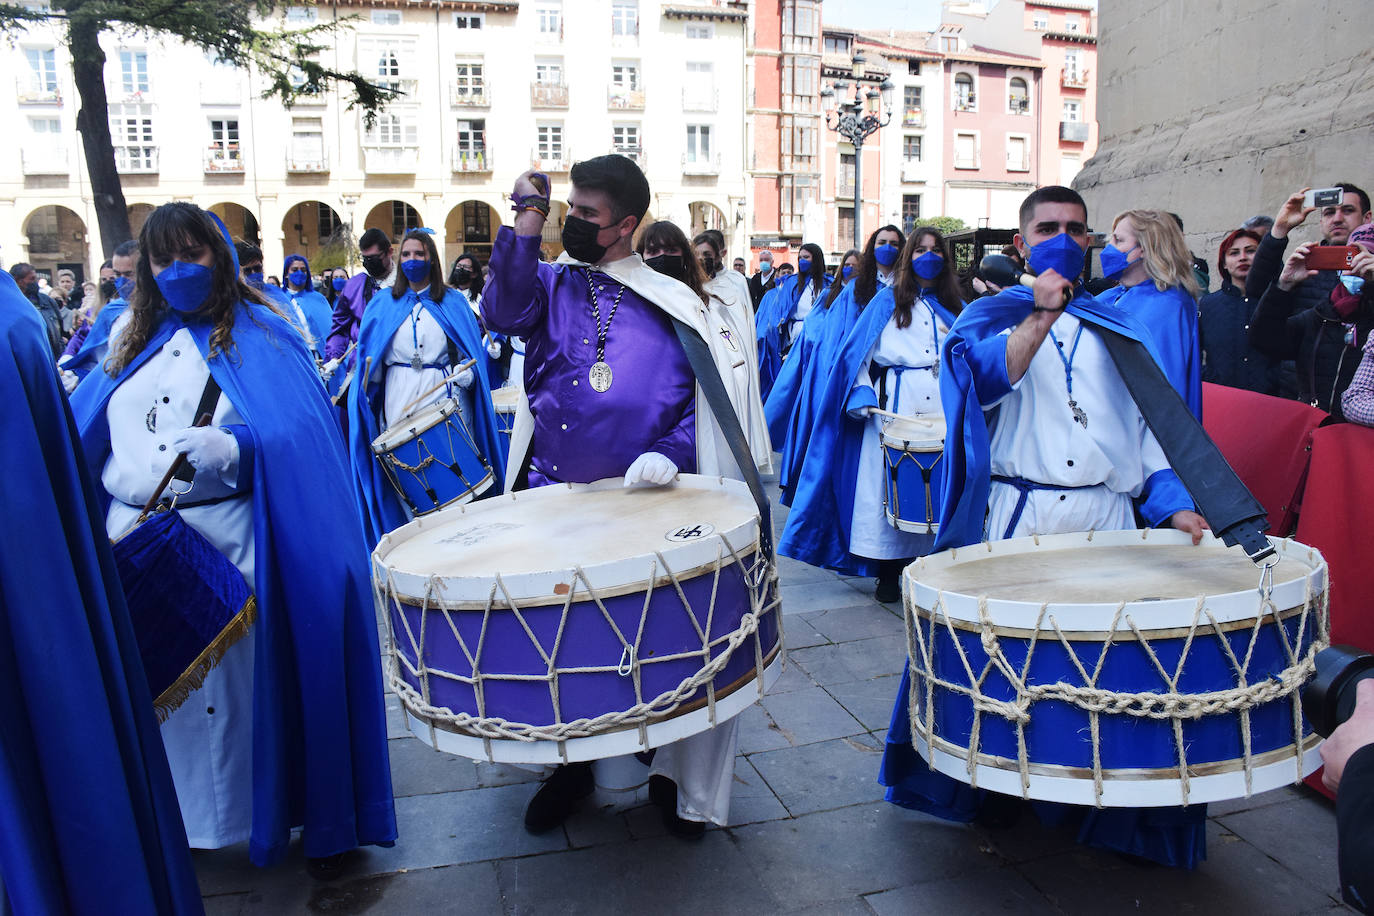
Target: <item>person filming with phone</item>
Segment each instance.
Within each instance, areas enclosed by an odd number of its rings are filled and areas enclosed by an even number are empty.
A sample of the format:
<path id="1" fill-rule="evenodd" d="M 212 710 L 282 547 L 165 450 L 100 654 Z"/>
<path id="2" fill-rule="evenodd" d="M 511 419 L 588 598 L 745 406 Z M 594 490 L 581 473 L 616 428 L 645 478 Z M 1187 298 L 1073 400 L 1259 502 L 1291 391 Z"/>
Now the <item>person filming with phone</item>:
<path id="1" fill-rule="evenodd" d="M 1281 207 L 1270 230 L 1261 241 L 1245 284 L 1248 297 L 1259 299 L 1249 327 L 1250 344 L 1273 359 L 1296 361 L 1298 398 L 1343 420 L 1341 397 L 1360 363 L 1361 351 L 1374 324 L 1374 290 L 1360 289 L 1361 272 L 1368 273 L 1366 252 L 1374 247 L 1374 239 L 1362 245 L 1357 229 L 1371 220 L 1369 194 L 1347 182 L 1330 188 L 1302 190 L 1290 196 Z M 1319 209 L 1322 243 L 1300 245 L 1284 258 L 1289 233 Z"/>

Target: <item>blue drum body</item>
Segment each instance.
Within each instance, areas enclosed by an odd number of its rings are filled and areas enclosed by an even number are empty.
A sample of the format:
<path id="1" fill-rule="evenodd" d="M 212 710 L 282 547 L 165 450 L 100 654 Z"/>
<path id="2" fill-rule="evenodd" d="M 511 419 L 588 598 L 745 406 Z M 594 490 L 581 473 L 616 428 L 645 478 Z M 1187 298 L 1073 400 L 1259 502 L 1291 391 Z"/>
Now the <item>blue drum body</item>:
<path id="1" fill-rule="evenodd" d="M 478 449 L 473 436 L 461 416 L 458 398 L 445 398 L 414 416 L 393 425 L 372 443 L 372 448 L 390 480 L 414 515 L 422 515 L 450 505 L 471 501 L 491 488 L 495 479 L 491 466 Z"/>
<path id="2" fill-rule="evenodd" d="M 888 522 L 899 530 L 922 534 L 937 534 L 944 470 L 943 450 L 944 424 L 938 417 L 934 421 L 902 418 L 888 424 L 880 437 L 885 469 L 885 511 Z"/>

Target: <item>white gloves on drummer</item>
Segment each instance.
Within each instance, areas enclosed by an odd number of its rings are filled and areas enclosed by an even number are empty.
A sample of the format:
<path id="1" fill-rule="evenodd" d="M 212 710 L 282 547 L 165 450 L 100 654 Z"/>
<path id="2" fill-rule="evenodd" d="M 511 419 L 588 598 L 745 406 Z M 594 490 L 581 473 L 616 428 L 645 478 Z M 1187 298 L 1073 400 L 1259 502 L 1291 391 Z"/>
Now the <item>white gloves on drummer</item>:
<path id="1" fill-rule="evenodd" d="M 457 386 L 464 389 L 470 388 L 474 384 L 475 378 L 475 374 L 473 368 L 466 368 L 456 374 L 454 381 Z"/>
<path id="2" fill-rule="evenodd" d="M 678 468 L 674 462 L 659 452 L 646 452 L 638 457 L 628 468 L 624 478 L 624 487 L 630 487 L 640 483 L 655 486 L 662 486 L 671 483 L 678 473 Z"/>
<path id="3" fill-rule="evenodd" d="M 76 373 L 69 370 L 62 370 L 60 374 L 61 381 L 65 391 L 69 395 L 73 393 L 80 380 Z"/>
<path id="4" fill-rule="evenodd" d="M 501 343 L 497 340 L 493 340 L 488 343 L 486 349 L 489 356 L 493 359 L 499 359 L 501 354 Z"/>
<path id="5" fill-rule="evenodd" d="M 336 357 L 324 363 L 321 368 L 321 375 L 326 380 L 331 379 L 333 375 L 337 370 L 340 364 L 340 358 Z"/>
<path id="6" fill-rule="evenodd" d="M 174 435 L 171 441 L 172 446 L 178 453 L 185 453 L 190 464 L 198 470 L 212 470 L 223 475 L 239 462 L 239 447 L 236 437 L 223 427 L 192 427 L 183 429 Z"/>

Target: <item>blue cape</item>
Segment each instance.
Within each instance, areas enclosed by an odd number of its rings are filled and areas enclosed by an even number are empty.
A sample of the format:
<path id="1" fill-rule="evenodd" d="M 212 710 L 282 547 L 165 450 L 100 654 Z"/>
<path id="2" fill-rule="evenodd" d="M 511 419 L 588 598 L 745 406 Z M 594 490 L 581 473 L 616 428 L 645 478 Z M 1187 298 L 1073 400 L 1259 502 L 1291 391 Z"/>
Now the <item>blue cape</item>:
<path id="1" fill-rule="evenodd" d="M 12 524 L 0 555 L 0 855 L 5 892 L 17 913 L 120 913 L 199 914 L 203 909 L 172 780 L 93 483 L 80 452 L 75 425 L 53 368 L 46 326 L 6 272 L 0 278 L 0 379 L 6 397 L 0 402 L 7 516 Z"/>
<path id="2" fill-rule="evenodd" d="M 877 575 L 876 561 L 849 553 L 850 532 L 859 462 L 866 420 L 855 420 L 847 414 L 848 399 L 863 364 L 896 310 L 893 290 L 883 287 L 866 306 L 833 358 L 834 362 L 819 393 L 807 447 L 803 456 L 792 507 L 779 542 L 778 552 L 810 564 L 856 575 Z M 938 318 L 948 326 L 955 324 L 955 316 L 937 302 L 932 303 Z"/>
<path id="3" fill-rule="evenodd" d="M 940 382 L 942 403 L 948 430 L 944 452 L 945 475 L 939 534 L 934 549 L 938 551 L 982 541 L 990 484 L 990 439 L 982 404 L 995 401 L 1012 391 L 1006 372 L 1006 331 L 1013 329 L 1032 311 L 1034 293 L 1026 287 L 1012 287 L 995 296 L 978 299 L 960 314 L 944 344 Z M 1148 333 L 1133 316 L 1109 304 L 1096 301 L 1080 287 L 1066 311 L 1090 324 L 1103 327 L 1143 343 L 1158 363 L 1159 359 Z M 1171 469 L 1154 473 L 1146 484 L 1139 510 L 1150 524 L 1156 524 L 1177 510 L 1194 506 L 1191 498 Z M 972 381 L 975 367 L 988 390 L 976 391 Z"/>
<path id="4" fill-rule="evenodd" d="M 1180 286 L 1160 292 L 1152 282 L 1147 281 L 1130 288 L 1118 286 L 1104 291 L 1096 297 L 1098 302 L 1115 306 L 1133 316 L 1148 332 L 1155 346 L 1157 360 L 1169 381 L 1182 397 L 1195 417 L 1202 420 L 1201 360 L 1197 302 Z"/>
<path id="5" fill-rule="evenodd" d="M 766 402 L 782 367 L 781 325 L 793 317 L 804 289 L 797 274 L 781 279 L 761 300 L 755 318 L 760 368 L 760 386 L 761 398 Z M 832 278 L 825 274 L 818 296 L 822 295 L 828 288 Z"/>
<path id="6" fill-rule="evenodd" d="M 108 354 L 111 329 L 115 319 L 129 306 L 125 299 L 113 299 L 106 303 L 98 314 L 78 352 L 69 361 L 63 368 L 73 372 L 82 379 L 107 358 Z"/>
<path id="7" fill-rule="evenodd" d="M 292 827 L 303 825 L 306 856 L 326 857 L 363 844 L 391 845 L 396 838 L 375 614 L 371 592 L 368 552 L 351 494 L 354 490 L 338 430 L 312 359 L 294 326 L 266 309 L 242 303 L 232 330 L 234 350 L 210 356 L 208 324 L 187 324 L 214 377 L 243 418 L 253 443 L 252 489 L 258 619 L 254 650 L 253 813 L 249 855 L 258 865 L 273 865 L 286 853 Z M 106 410 L 112 392 L 184 325 L 179 315 L 168 313 L 141 354 L 115 378 L 96 372 L 76 390 L 73 404 L 90 467 L 98 476 L 111 452 Z"/>
<path id="8" fill-rule="evenodd" d="M 384 368 L 382 361 L 393 337 L 414 307 L 418 297 L 411 289 L 395 299 L 390 288 L 377 291 L 364 310 L 354 357 L 357 366 L 366 368 L 368 376 L 364 385 L 361 371 L 348 388 L 349 448 L 355 476 L 361 489 L 360 504 L 370 543 L 375 545 L 383 535 L 408 521 L 403 504 L 371 448 L 371 443 L 382 431 L 379 418 L 384 398 Z M 484 348 L 474 314 L 463 298 L 447 288 L 441 302 L 425 306 L 457 349 L 459 363 L 476 356 L 474 388 L 474 440 L 495 473 L 495 485 L 489 492 L 495 495 L 504 491 L 503 445 L 490 395 Z"/>
<path id="9" fill-rule="evenodd" d="M 806 452 L 816 401 L 830 370 L 835 351 L 848 333 L 854 316 L 850 302 L 853 286 L 850 282 L 830 306 L 820 304 L 808 315 L 787 359 L 783 363 L 764 407 L 771 441 L 782 455 L 777 474 L 784 505 L 790 505 L 802 457 Z"/>
<path id="10" fill-rule="evenodd" d="M 287 283 L 287 265 L 298 260 L 305 264 L 306 281 L 303 289 L 295 293 L 284 285 L 281 291 L 287 307 L 294 298 L 307 319 L 308 329 L 315 342 L 314 350 L 318 356 L 322 357 L 325 351 L 325 344 L 331 329 L 333 317 L 333 308 L 324 295 L 315 289 L 308 260 L 302 254 L 291 254 L 284 259 L 282 271 L 283 284 Z M 286 316 L 293 321 L 297 320 L 293 309 L 289 309 Z"/>

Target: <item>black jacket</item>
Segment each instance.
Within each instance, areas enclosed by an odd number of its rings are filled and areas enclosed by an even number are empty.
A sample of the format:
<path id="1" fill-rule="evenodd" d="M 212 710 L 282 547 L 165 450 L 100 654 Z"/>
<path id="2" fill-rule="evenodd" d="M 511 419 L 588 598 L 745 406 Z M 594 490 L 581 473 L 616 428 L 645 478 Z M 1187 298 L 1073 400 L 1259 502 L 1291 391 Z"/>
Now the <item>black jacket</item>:
<path id="1" fill-rule="evenodd" d="M 1277 282 L 1283 268 L 1288 238 L 1278 239 L 1266 233 L 1259 245 L 1253 259 L 1251 269 L 1246 279 L 1246 296 L 1254 302 L 1258 302 L 1268 288 Z M 1318 271 L 1292 290 L 1302 308 L 1313 308 L 1321 301 L 1329 298 L 1332 289 L 1336 284 L 1339 271 Z"/>
<path id="2" fill-rule="evenodd" d="M 1358 750 L 1350 757 L 1342 774 L 1337 799 L 1338 855 L 1341 888 L 1344 900 L 1366 914 L 1374 908 L 1374 744 Z"/>
<path id="3" fill-rule="evenodd" d="M 1362 349 L 1374 322 L 1374 287 L 1367 287 L 1357 310 L 1350 321 L 1341 320 L 1328 295 L 1309 307 L 1302 305 L 1311 298 L 1303 293 L 1310 280 L 1286 292 L 1274 284 L 1270 285 L 1259 301 L 1250 323 L 1249 340 L 1251 345 L 1274 359 L 1292 359 L 1296 361 L 1298 398 L 1329 413 L 1338 420 L 1343 420 L 1340 400 L 1362 358 Z"/>
<path id="4" fill-rule="evenodd" d="M 755 313 L 757 313 L 759 304 L 765 293 L 774 288 L 778 275 L 776 269 L 770 273 L 767 283 L 762 280 L 761 274 L 757 272 L 747 280 Z"/>
<path id="5" fill-rule="evenodd" d="M 62 335 L 62 312 L 55 300 L 45 294 L 39 292 L 35 284 L 23 292 L 38 311 L 44 322 L 50 346 L 53 351 L 54 359 L 59 358 L 64 348 L 64 341 Z"/>
<path id="6" fill-rule="evenodd" d="M 1248 337 L 1253 305 L 1240 288 L 1225 279 L 1222 288 L 1201 298 L 1199 305 L 1199 336 L 1203 358 L 1202 381 L 1274 395 L 1280 393 L 1277 361 L 1251 346 Z"/>

